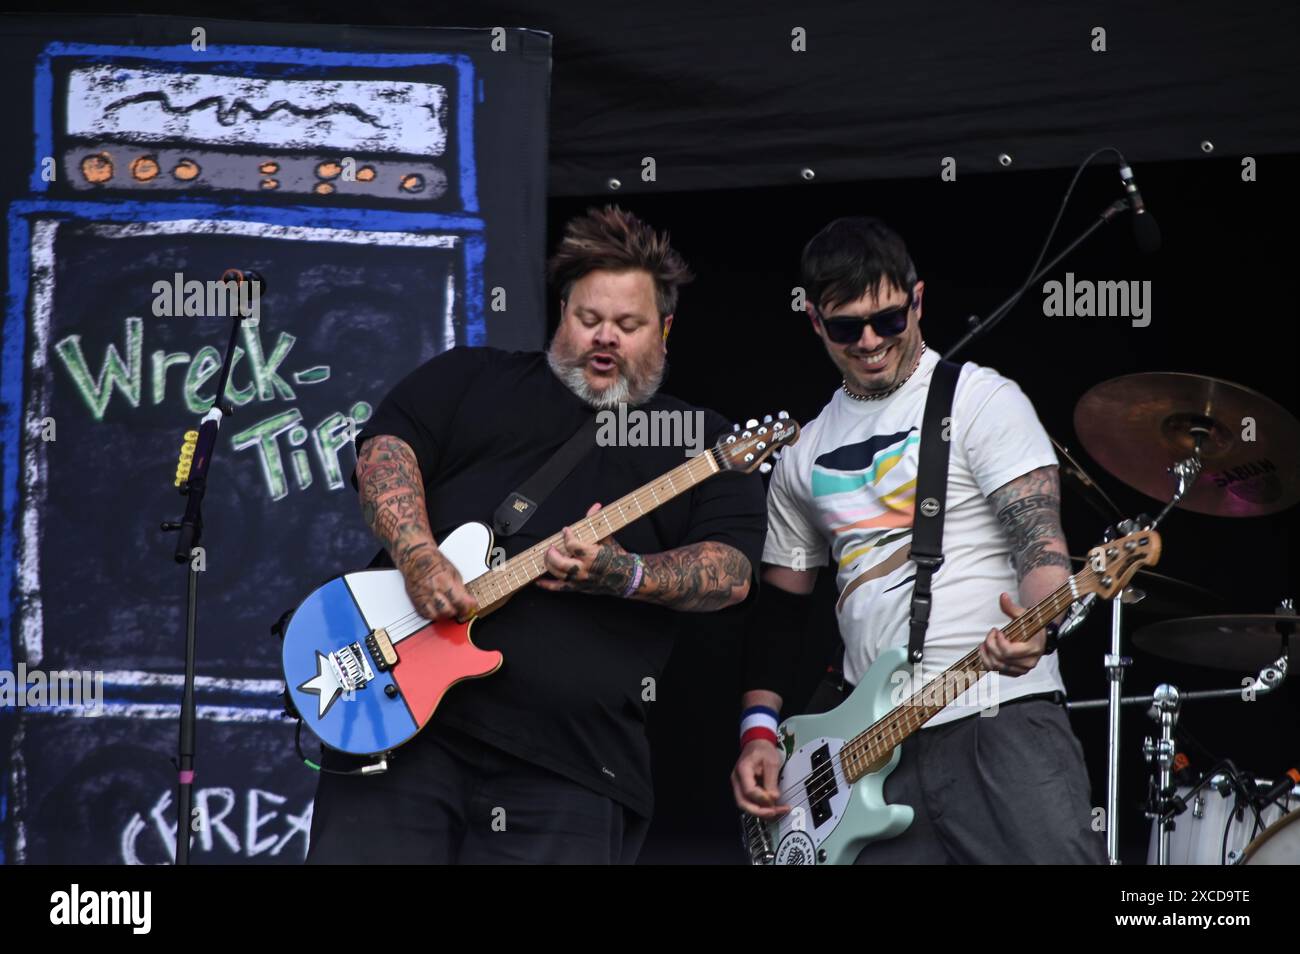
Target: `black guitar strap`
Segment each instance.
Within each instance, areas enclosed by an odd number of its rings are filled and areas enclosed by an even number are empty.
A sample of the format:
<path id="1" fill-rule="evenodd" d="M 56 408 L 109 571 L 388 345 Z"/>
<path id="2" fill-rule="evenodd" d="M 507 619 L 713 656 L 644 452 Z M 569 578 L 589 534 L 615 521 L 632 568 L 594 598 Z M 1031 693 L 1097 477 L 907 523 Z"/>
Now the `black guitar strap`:
<path id="1" fill-rule="evenodd" d="M 518 532 L 562 480 L 569 475 L 580 460 L 594 447 L 597 428 L 597 416 L 593 413 L 566 442 L 517 490 L 508 495 L 496 509 L 493 516 L 493 530 L 498 537 L 506 537 Z"/>
<path id="2" fill-rule="evenodd" d="M 909 647 L 909 661 L 915 664 L 922 660 L 924 641 L 932 607 L 931 578 L 943 563 L 942 541 L 945 512 L 953 401 L 960 372 L 960 364 L 940 360 L 933 371 L 924 412 L 919 450 L 917 487 L 910 556 L 917 567 L 911 604 Z"/>

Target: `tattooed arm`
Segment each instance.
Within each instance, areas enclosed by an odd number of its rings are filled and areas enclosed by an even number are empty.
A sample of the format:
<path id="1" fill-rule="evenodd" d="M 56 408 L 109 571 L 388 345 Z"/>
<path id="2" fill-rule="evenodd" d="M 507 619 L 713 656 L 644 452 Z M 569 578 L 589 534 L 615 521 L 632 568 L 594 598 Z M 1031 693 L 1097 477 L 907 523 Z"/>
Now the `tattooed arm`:
<path id="1" fill-rule="evenodd" d="M 706 541 L 642 557 L 642 578 L 632 598 L 682 611 L 705 612 L 721 609 L 743 601 L 749 592 L 752 569 L 749 559 L 734 547 L 714 541 Z M 611 536 L 585 545 L 565 527 L 563 545 L 548 549 L 544 561 L 552 576 L 538 581 L 540 587 L 556 592 L 577 591 L 622 597 L 636 577 L 636 556 L 626 552 Z M 601 507 L 597 503 L 588 512 L 588 517 Z"/>
<path id="2" fill-rule="evenodd" d="M 475 600 L 468 592 L 458 571 L 438 550 L 429 526 L 422 479 L 415 454 L 405 442 L 393 436 L 379 435 L 364 442 L 359 456 L 356 473 L 363 518 L 393 559 L 394 564 L 403 574 L 408 595 L 419 612 L 428 619 L 465 618 L 476 608 Z"/>
<path id="3" fill-rule="evenodd" d="M 1017 575 L 1020 605 L 1004 593 L 1000 601 L 1003 612 L 1014 618 L 1052 592 L 1069 578 L 1071 566 L 1059 516 L 1060 497 L 1058 467 L 1046 466 L 1032 471 L 998 488 L 989 497 L 1000 524 L 1010 543 L 1012 561 Z M 1011 643 L 995 628 L 980 649 L 987 667 L 1012 675 L 1020 675 L 1035 666 L 1043 651 L 1046 635 L 1041 631 L 1025 643 Z"/>

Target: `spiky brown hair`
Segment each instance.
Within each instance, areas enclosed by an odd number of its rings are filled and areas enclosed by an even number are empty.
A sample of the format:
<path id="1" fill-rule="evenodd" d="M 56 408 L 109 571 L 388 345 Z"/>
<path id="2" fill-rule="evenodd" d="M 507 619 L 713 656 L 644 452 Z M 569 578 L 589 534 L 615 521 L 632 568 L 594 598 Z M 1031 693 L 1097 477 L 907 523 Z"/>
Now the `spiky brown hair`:
<path id="1" fill-rule="evenodd" d="M 548 276 L 563 298 L 567 301 L 574 283 L 590 272 L 596 270 L 624 271 L 637 268 L 649 272 L 654 283 L 660 320 L 676 311 L 679 287 L 693 280 L 694 276 L 680 254 L 671 247 L 669 233 L 657 231 L 633 214 L 613 205 L 606 205 L 603 209 L 589 208 L 584 215 L 573 218 L 566 224 L 563 238 L 548 264 Z"/>

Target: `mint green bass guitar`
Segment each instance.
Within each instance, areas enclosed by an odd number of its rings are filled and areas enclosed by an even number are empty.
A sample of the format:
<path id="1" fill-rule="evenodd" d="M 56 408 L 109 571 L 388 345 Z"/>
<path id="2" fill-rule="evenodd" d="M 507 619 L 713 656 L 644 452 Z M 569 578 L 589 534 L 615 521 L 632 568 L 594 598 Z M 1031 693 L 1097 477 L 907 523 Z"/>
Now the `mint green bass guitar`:
<path id="1" fill-rule="evenodd" d="M 912 692 L 913 670 L 904 647 L 894 647 L 880 655 L 846 701 L 828 713 L 790 717 L 778 729 L 778 743 L 785 755 L 779 778 L 780 801 L 792 810 L 779 818 L 767 821 L 747 814 L 742 817 L 743 842 L 753 864 L 851 864 L 866 844 L 900 835 L 913 820 L 913 808 L 885 803 L 882 788 L 901 756 L 901 743 L 966 690 L 973 688 L 986 672 L 975 649 L 934 679 Z M 1158 563 L 1161 544 L 1156 531 L 1139 531 L 1092 549 L 1085 567 L 1001 631 L 1011 642 L 1027 640 L 1074 603 L 1091 593 L 1108 600 L 1120 593 L 1140 567 Z"/>

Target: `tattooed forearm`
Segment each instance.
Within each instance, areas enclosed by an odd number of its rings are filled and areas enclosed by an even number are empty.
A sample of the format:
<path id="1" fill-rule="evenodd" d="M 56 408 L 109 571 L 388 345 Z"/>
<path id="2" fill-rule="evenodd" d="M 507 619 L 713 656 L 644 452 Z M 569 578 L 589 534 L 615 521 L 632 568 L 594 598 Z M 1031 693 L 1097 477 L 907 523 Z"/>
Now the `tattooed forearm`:
<path id="1" fill-rule="evenodd" d="M 406 443 L 395 437 L 381 435 L 372 438 L 363 445 L 357 467 L 357 477 L 363 518 L 374 534 L 388 551 L 397 567 L 404 570 L 415 560 L 432 557 L 435 546 L 428 522 L 422 480 L 414 454 Z"/>
<path id="2" fill-rule="evenodd" d="M 587 573 L 596 584 L 598 591 L 618 595 L 624 593 L 634 577 L 636 564 L 632 555 L 616 546 L 601 546 Z"/>
<path id="3" fill-rule="evenodd" d="M 733 547 L 712 541 L 707 541 L 659 553 L 644 556 L 644 578 L 634 598 L 685 611 L 705 612 L 719 609 L 741 602 L 748 595 L 752 570 L 750 560 Z"/>
<path id="4" fill-rule="evenodd" d="M 1070 563 L 1059 516 L 1060 499 L 1058 471 L 1054 465 L 1037 469 L 998 488 L 990 497 L 999 521 L 1010 542 L 1012 558 L 1019 581 L 1023 582 L 1030 573 L 1041 567 L 1059 568 L 1050 576 L 1063 580 L 1068 575 Z"/>

